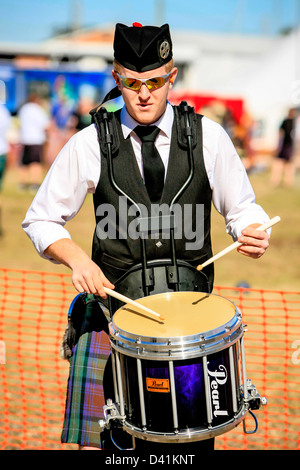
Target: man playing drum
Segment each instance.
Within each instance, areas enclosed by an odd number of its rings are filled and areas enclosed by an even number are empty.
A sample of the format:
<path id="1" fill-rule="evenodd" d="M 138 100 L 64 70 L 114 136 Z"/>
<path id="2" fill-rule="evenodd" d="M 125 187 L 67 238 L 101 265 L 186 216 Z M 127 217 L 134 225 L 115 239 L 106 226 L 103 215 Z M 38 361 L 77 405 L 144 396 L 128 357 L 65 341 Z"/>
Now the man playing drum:
<path id="1" fill-rule="evenodd" d="M 161 277 L 160 266 L 169 265 L 172 254 L 183 263 L 176 290 L 194 290 L 194 282 L 190 275 L 197 277 L 196 266 L 211 257 L 210 224 L 211 202 L 224 217 L 227 233 L 243 244 L 238 250 L 241 254 L 254 258 L 262 257 L 269 244 L 269 234 L 255 229 L 270 219 L 257 203 L 244 168 L 227 134 L 218 124 L 189 110 L 188 115 L 191 131 L 184 135 L 186 128 L 185 113 L 168 103 L 168 95 L 178 74 L 173 62 L 172 43 L 168 24 L 161 27 L 145 26 L 135 23 L 129 27 L 122 24 L 116 24 L 114 43 L 114 68 L 112 73 L 116 86 L 111 96 L 123 95 L 124 105 L 120 111 L 109 113 L 108 133 L 101 110 L 93 110 L 93 124 L 74 135 L 61 151 L 45 179 L 24 220 L 23 227 L 41 256 L 53 262 L 61 263 L 71 268 L 73 284 L 78 292 L 99 296 L 107 303 L 107 296 L 103 287 L 129 292 L 132 299 L 141 297 L 139 282 L 132 281 L 143 270 L 143 294 L 148 295 L 170 288 L 172 270 L 169 280 L 155 283 L 156 267 L 148 278 L 147 262 L 162 260 L 157 271 Z M 82 314 L 85 328 L 78 327 L 76 340 L 73 346 L 62 442 L 76 443 L 83 449 L 100 449 L 98 420 L 102 410 L 102 376 L 106 358 L 102 346 L 105 326 L 99 326 L 99 319 L 91 319 Z M 96 220 L 96 228 L 93 242 L 92 259 L 71 238 L 64 226 L 80 209 L 88 192 L 93 194 Z M 177 218 L 175 248 L 167 235 L 140 231 L 133 215 L 135 206 L 142 207 L 144 221 L 150 215 L 156 217 L 159 204 L 166 209 L 176 199 Z M 200 289 L 210 293 L 213 286 L 213 266 L 203 269 L 203 283 L 196 281 Z M 214 445 L 212 440 L 195 443 L 193 449 L 211 449 Z M 112 157 L 104 151 L 110 142 Z M 193 147 L 185 144 L 191 136 Z M 133 269 L 132 278 L 126 274 Z M 168 229 L 173 228 L 169 218 Z M 188 159 L 192 150 L 193 160 Z"/>

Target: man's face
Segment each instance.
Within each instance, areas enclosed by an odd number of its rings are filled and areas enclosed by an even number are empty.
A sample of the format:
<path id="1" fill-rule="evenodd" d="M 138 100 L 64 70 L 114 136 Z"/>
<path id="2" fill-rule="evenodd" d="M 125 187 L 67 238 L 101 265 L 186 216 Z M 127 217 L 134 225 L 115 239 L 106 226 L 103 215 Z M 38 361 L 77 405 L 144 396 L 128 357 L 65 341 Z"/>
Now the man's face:
<path id="1" fill-rule="evenodd" d="M 125 87 L 122 83 L 115 71 L 113 71 L 113 76 L 121 92 L 128 112 L 138 123 L 146 125 L 152 124 L 160 118 L 166 109 L 168 93 L 172 87 L 177 74 L 177 69 L 173 68 L 171 73 L 163 86 L 155 90 L 150 91 L 144 83 L 142 85 L 140 89 L 136 91 Z M 145 79 L 163 76 L 167 74 L 166 66 L 161 67 L 147 72 L 138 73 L 122 66 L 119 74 L 125 77 L 140 79 Z"/>

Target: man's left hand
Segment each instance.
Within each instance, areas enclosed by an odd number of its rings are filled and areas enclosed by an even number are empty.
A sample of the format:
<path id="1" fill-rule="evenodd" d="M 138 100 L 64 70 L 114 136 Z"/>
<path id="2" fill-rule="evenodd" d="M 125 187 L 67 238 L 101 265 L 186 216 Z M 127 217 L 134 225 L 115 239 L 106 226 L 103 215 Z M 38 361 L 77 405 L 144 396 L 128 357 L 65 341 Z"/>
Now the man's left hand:
<path id="1" fill-rule="evenodd" d="M 242 230 L 242 235 L 238 239 L 238 241 L 243 244 L 236 250 L 241 254 L 256 259 L 260 258 L 265 252 L 269 246 L 269 236 L 268 232 L 256 230 L 261 224 L 252 224 Z"/>

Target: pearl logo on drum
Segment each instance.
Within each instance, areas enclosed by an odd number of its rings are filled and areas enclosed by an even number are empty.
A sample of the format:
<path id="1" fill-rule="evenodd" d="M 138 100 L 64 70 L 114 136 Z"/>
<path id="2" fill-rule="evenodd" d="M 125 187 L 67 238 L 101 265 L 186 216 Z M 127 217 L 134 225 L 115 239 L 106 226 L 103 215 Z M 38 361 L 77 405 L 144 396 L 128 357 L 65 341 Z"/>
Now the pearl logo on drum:
<path id="1" fill-rule="evenodd" d="M 166 393 L 170 393 L 170 386 L 169 379 L 155 379 L 146 377 L 146 381 L 147 391 L 153 392 Z"/>
<path id="2" fill-rule="evenodd" d="M 224 386 L 227 382 L 228 374 L 225 366 L 221 364 L 219 367 L 219 371 L 216 370 L 213 372 L 208 369 L 207 370 L 209 377 L 214 379 L 210 380 L 212 404 L 214 408 L 213 413 L 214 417 L 223 416 L 228 416 L 228 410 L 221 410 L 220 399 L 220 386 Z M 209 362 L 206 364 L 209 365 Z"/>

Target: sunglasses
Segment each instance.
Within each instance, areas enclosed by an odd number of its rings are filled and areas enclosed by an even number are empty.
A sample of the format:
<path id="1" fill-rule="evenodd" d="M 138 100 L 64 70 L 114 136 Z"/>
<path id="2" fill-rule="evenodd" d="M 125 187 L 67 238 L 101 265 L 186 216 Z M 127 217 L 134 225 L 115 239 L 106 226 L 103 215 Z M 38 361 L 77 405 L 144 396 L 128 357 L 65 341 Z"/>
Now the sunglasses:
<path id="1" fill-rule="evenodd" d="M 144 79 L 131 78 L 122 76 L 117 73 L 117 75 L 121 81 L 125 88 L 131 89 L 135 91 L 139 91 L 141 87 L 144 82 L 150 91 L 158 89 L 162 87 L 166 82 L 168 77 L 170 76 L 171 72 L 167 74 L 159 77 Z"/>

